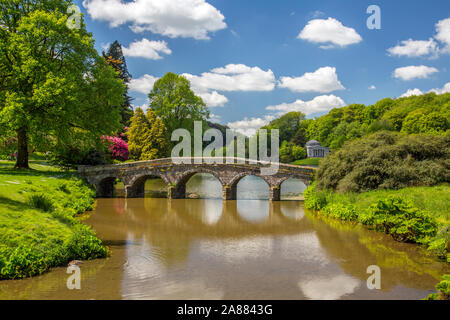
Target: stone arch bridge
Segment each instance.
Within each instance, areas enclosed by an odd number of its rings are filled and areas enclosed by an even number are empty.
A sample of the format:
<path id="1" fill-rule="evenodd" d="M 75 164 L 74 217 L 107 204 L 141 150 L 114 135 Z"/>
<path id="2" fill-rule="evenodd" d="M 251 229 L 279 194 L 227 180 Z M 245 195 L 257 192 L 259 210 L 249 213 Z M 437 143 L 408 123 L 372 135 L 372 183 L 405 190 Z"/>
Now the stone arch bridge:
<path id="1" fill-rule="evenodd" d="M 252 161 L 236 158 L 223 158 L 223 163 L 218 163 L 217 158 L 178 158 L 176 164 L 171 158 L 163 159 L 125 163 L 121 164 L 94 166 L 82 166 L 78 167 L 78 173 L 96 188 L 98 197 L 113 197 L 115 183 L 118 179 L 125 185 L 125 197 L 130 198 L 144 197 L 146 179 L 159 176 L 168 186 L 168 199 L 181 199 L 186 197 L 186 184 L 191 177 L 198 173 L 209 173 L 218 179 L 223 187 L 223 200 L 236 200 L 237 183 L 243 178 L 251 175 L 261 177 L 269 186 L 270 193 L 269 200 L 280 201 L 280 188 L 282 183 L 289 178 L 299 179 L 308 186 L 312 180 L 316 169 L 311 167 L 283 164 L 279 163 L 277 172 L 272 175 L 262 175 L 261 169 L 275 164 L 261 161 Z"/>

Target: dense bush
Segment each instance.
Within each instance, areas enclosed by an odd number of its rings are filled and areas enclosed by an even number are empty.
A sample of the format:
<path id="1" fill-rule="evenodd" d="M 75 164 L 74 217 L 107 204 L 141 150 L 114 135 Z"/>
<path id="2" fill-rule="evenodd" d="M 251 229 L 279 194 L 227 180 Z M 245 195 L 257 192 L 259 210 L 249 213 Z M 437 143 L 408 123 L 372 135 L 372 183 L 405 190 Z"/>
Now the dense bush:
<path id="1" fill-rule="evenodd" d="M 436 293 L 430 295 L 425 299 L 428 300 L 450 300 L 450 275 L 448 274 L 442 276 L 442 281 L 436 285 L 435 289 L 439 291 Z"/>
<path id="2" fill-rule="evenodd" d="M 106 247 L 103 246 L 101 240 L 97 238 L 94 232 L 88 226 L 81 224 L 77 224 L 75 228 L 74 232 L 67 245 L 67 250 L 68 260 L 76 259 L 87 260 L 106 257 L 108 252 Z"/>
<path id="3" fill-rule="evenodd" d="M 98 149 L 92 148 L 85 150 L 76 147 L 70 146 L 53 153 L 53 157 L 51 160 L 52 163 L 59 166 L 67 168 L 75 168 L 80 165 L 103 165 L 111 162 L 111 158 L 107 157 L 105 150 L 101 148 Z"/>
<path id="4" fill-rule="evenodd" d="M 307 155 L 306 150 L 300 146 L 298 146 L 292 143 L 285 141 L 284 140 L 279 150 L 280 160 L 281 162 L 286 163 L 290 163 L 294 161 L 305 159 Z"/>
<path id="5" fill-rule="evenodd" d="M 450 135 L 439 136 L 433 135 L 407 135 L 391 132 L 383 131 L 346 143 L 344 148 L 330 155 L 323 160 L 318 171 L 318 189 L 330 189 L 340 191 L 364 191 L 378 189 L 397 189 L 412 186 L 430 186 L 443 182 L 450 181 Z"/>
<path id="6" fill-rule="evenodd" d="M 428 244 L 432 238 L 436 236 L 438 228 L 436 220 L 430 215 L 414 207 L 408 202 L 400 198 L 392 197 L 388 199 L 379 201 L 377 204 L 373 204 L 366 213 L 360 215 L 359 220 L 362 224 L 373 226 L 376 230 L 384 232 L 391 235 L 397 241 Z"/>
<path id="7" fill-rule="evenodd" d="M 128 143 L 119 137 L 103 136 L 102 137 L 102 141 L 108 150 L 112 159 L 121 161 L 125 161 L 127 160 L 129 155 Z"/>

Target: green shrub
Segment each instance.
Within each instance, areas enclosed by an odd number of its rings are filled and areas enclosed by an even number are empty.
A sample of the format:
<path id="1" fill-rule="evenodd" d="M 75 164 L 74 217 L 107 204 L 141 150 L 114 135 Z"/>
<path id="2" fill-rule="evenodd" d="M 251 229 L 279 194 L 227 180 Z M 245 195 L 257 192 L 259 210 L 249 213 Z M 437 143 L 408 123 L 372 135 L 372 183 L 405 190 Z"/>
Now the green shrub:
<path id="1" fill-rule="evenodd" d="M 347 205 L 340 203 L 332 203 L 323 208 L 322 213 L 327 216 L 331 218 L 344 220 L 345 221 L 356 221 L 358 217 L 358 215 L 353 205 Z"/>
<path id="2" fill-rule="evenodd" d="M 20 246 L 14 249 L 11 254 L 7 255 L 6 250 L 2 251 L 0 256 L 2 261 L 0 263 L 1 268 L 0 273 L 0 279 L 18 279 L 28 277 L 35 275 L 41 274 L 47 270 L 49 266 L 46 260 L 43 255 L 35 250 L 28 248 L 24 246 Z"/>
<path id="3" fill-rule="evenodd" d="M 89 260 L 99 258 L 103 258 L 107 256 L 108 252 L 107 248 L 103 246 L 101 240 L 97 238 L 93 230 L 86 225 L 80 224 L 75 226 L 74 234 L 72 236 L 67 245 L 67 251 L 70 258 L 73 259 Z"/>
<path id="4" fill-rule="evenodd" d="M 313 210 L 320 210 L 326 206 L 327 204 L 327 192 L 323 190 L 317 190 L 317 186 L 315 181 L 314 183 L 305 190 L 303 194 L 305 200 L 304 203 L 305 208 Z"/>
<path id="5" fill-rule="evenodd" d="M 32 207 L 41 210 L 45 212 L 49 212 L 53 210 L 54 209 L 54 205 L 52 199 L 47 195 L 43 193 L 36 193 L 30 195 L 27 200 L 28 204 Z"/>
<path id="6" fill-rule="evenodd" d="M 431 240 L 427 249 L 433 252 L 442 259 L 446 260 L 449 264 L 450 262 L 450 226 L 444 226 L 439 232 L 436 237 Z"/>
<path id="7" fill-rule="evenodd" d="M 442 276 L 442 281 L 435 286 L 437 287 L 435 287 L 438 291 L 438 293 L 435 293 L 428 296 L 425 300 L 450 300 L 450 275 L 448 274 Z"/>
<path id="8" fill-rule="evenodd" d="M 379 231 L 385 232 L 393 237 L 396 241 L 411 242 L 416 242 L 426 244 L 436 235 L 438 227 L 434 218 L 425 212 L 414 207 L 407 201 L 396 197 L 392 197 L 385 200 L 378 201 L 378 203 L 371 206 L 365 214 L 360 215 L 359 220 L 362 224 L 373 226 Z"/>

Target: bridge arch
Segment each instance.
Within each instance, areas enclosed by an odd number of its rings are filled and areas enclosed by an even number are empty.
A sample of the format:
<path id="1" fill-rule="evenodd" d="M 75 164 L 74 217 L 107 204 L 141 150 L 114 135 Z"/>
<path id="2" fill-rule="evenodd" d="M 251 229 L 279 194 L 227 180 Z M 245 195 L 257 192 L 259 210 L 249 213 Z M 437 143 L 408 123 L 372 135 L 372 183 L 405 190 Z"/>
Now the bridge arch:
<path id="1" fill-rule="evenodd" d="M 301 200 L 301 196 L 308 185 L 303 179 L 296 177 L 284 177 L 278 180 L 278 187 L 280 191 L 280 199 L 282 198 L 285 200 Z M 288 192 L 287 188 L 290 188 L 290 191 Z"/>
<path id="2" fill-rule="evenodd" d="M 250 176 L 254 176 L 260 178 L 266 182 L 269 187 L 273 186 L 272 185 L 271 181 L 267 179 L 267 176 L 264 176 L 256 173 L 250 172 L 244 172 L 234 176 L 229 183 L 229 186 L 232 187 L 237 187 L 237 184 L 244 178 Z"/>
<path id="3" fill-rule="evenodd" d="M 267 185 L 269 189 L 269 199 L 271 199 L 272 194 L 273 184 L 272 182 L 268 177 L 255 172 L 242 172 L 238 174 L 232 177 L 232 178 L 226 187 L 226 190 L 224 187 L 224 199 L 229 200 L 236 200 L 237 198 L 237 188 L 239 183 L 243 178 L 252 176 L 257 177 L 264 181 Z"/>
<path id="4" fill-rule="evenodd" d="M 114 197 L 114 193 L 116 181 L 118 180 L 122 182 L 123 182 L 120 176 L 116 175 L 105 175 L 98 178 L 96 183 L 94 185 L 97 193 L 97 197 L 102 198 L 110 198 Z"/>
<path id="5" fill-rule="evenodd" d="M 205 174 L 209 174 L 216 178 L 220 182 L 222 189 L 225 184 L 223 179 L 219 173 L 211 169 L 198 167 L 198 168 L 191 169 L 184 172 L 177 177 L 172 185 L 169 189 L 169 197 L 178 199 L 186 197 L 186 184 L 194 175 L 203 173 Z"/>
<path id="6" fill-rule="evenodd" d="M 167 177 L 159 172 L 155 171 L 149 171 L 142 174 L 134 176 L 128 181 L 128 185 L 126 187 L 126 193 L 128 198 L 141 198 L 145 196 L 145 184 L 148 179 L 153 178 L 158 178 L 162 179 L 167 186 L 170 186 L 170 182 Z"/>

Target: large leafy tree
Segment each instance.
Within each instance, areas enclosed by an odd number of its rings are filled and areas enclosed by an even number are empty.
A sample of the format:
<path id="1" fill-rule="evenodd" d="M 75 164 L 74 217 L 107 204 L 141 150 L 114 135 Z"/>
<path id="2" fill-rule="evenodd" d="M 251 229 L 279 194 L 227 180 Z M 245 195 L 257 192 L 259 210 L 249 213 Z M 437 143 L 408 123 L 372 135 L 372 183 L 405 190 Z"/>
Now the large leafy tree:
<path id="1" fill-rule="evenodd" d="M 110 134 L 119 129 L 120 112 L 119 107 L 123 101 L 125 87 L 122 81 L 116 78 L 115 72 L 95 50 L 92 35 L 88 33 L 82 19 L 79 28 L 68 28 L 67 8 L 72 2 L 61 0 L 44 0 L 38 1 L 20 0 L 0 1 L 0 126 L 4 126 L 16 133 L 18 146 L 17 168 L 28 168 L 28 146 L 29 140 L 54 146 L 68 144 L 76 135 L 83 136 L 84 141 L 97 138 L 104 134 Z"/>
<path id="2" fill-rule="evenodd" d="M 150 107 L 164 123 L 167 129 L 169 140 L 173 131 L 179 128 L 183 128 L 193 132 L 194 121 L 204 121 L 203 129 L 207 129 L 206 120 L 209 116 L 209 111 L 202 99 L 193 92 L 190 87 L 190 83 L 185 77 L 169 72 L 163 77 L 156 81 L 152 90 L 149 95 L 150 103 Z"/>
<path id="3" fill-rule="evenodd" d="M 131 79 L 131 75 L 128 70 L 126 60 L 123 54 L 122 47 L 116 39 L 110 46 L 107 52 L 102 54 L 106 60 L 107 64 L 111 65 L 115 69 L 117 73 L 119 78 L 123 80 L 123 81 L 127 86 Z M 133 110 L 131 104 L 132 99 L 126 91 L 124 94 L 124 101 L 121 107 L 121 122 L 123 126 L 129 126 L 131 117 L 133 116 Z"/>
<path id="4" fill-rule="evenodd" d="M 294 137 L 300 126 L 300 122 L 305 119 L 305 115 L 300 112 L 290 112 L 272 121 L 266 126 L 265 126 L 260 129 L 267 129 L 269 130 L 274 129 L 278 129 L 279 133 L 280 141 L 290 141 Z"/>
<path id="5" fill-rule="evenodd" d="M 136 160 L 147 160 L 156 159 L 164 156 L 167 150 L 166 135 L 166 129 L 163 123 L 150 108 L 145 115 L 141 108 L 137 108 L 131 120 L 131 124 L 128 133 L 128 144 L 131 157 Z"/>

